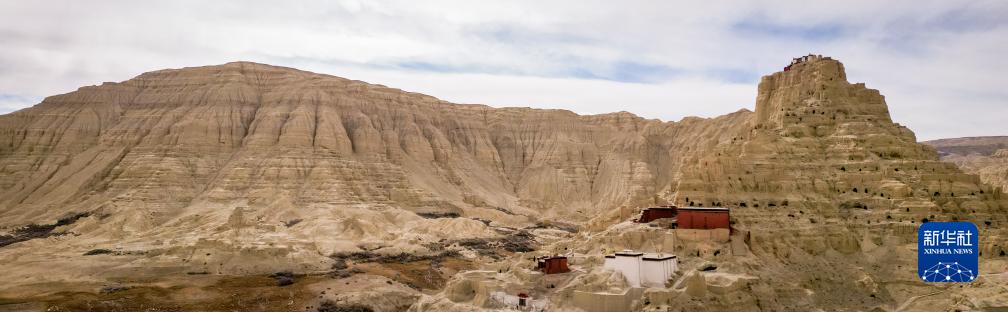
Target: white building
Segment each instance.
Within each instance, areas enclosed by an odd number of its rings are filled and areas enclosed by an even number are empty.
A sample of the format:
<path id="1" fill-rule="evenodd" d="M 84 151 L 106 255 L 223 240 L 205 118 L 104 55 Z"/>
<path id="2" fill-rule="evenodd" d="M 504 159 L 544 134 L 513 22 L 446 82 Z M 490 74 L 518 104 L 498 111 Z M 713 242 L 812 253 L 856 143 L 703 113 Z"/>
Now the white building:
<path id="1" fill-rule="evenodd" d="M 510 310 L 525 311 L 534 311 L 536 312 L 545 311 L 550 302 L 546 298 L 538 299 L 534 299 L 523 293 L 516 295 L 506 293 L 501 291 L 490 292 L 490 298 L 495 301 L 501 304 Z"/>
<path id="2" fill-rule="evenodd" d="M 664 287 L 665 283 L 677 269 L 678 265 L 678 258 L 674 255 L 660 253 L 656 254 L 646 254 L 629 250 L 625 250 L 611 255 L 605 256 L 604 268 L 610 269 L 621 273 L 631 287 Z"/>
<path id="3" fill-rule="evenodd" d="M 676 272 L 678 264 L 678 260 L 675 255 L 658 253 L 660 254 L 645 254 L 642 258 L 640 273 L 641 283 L 643 285 L 655 287 L 664 287 L 669 278 Z"/>

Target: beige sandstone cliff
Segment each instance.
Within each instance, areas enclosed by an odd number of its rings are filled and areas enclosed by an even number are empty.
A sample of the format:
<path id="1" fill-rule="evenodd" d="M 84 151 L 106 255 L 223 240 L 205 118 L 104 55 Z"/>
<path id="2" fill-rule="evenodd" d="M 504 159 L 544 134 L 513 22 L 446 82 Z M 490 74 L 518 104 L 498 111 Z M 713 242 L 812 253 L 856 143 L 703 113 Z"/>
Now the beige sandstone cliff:
<path id="1" fill-rule="evenodd" d="M 954 154 L 943 156 L 942 160 L 956 164 L 961 169 L 965 172 L 978 175 L 982 181 L 993 186 L 1001 187 L 1002 192 L 1008 188 L 1008 149 L 1001 149 L 989 155 L 973 154 L 966 155 Z"/>
<path id="2" fill-rule="evenodd" d="M 102 282 L 112 277 L 203 272 L 218 274 L 266 274 L 286 269 L 309 272 L 328 270 L 333 253 L 368 250 L 387 254 L 432 252 L 424 244 L 446 240 L 502 237 L 498 227 L 521 228 L 544 222 L 580 222 L 619 208 L 655 204 L 657 194 L 675 183 L 683 156 L 706 148 L 742 127 L 751 112 L 743 111 L 713 119 L 690 118 L 674 123 L 644 119 L 625 112 L 583 117 L 567 111 L 452 104 L 428 96 L 337 77 L 260 64 L 241 62 L 222 65 L 149 72 L 124 82 L 85 87 L 70 93 L 49 97 L 38 105 L 0 117 L 0 235 L 17 235 L 27 225 L 59 225 L 51 233 L 69 233 L 0 246 L 0 261 L 13 268 L 4 277 L 17 282 L 0 287 L 11 289 L 23 284 L 75 281 Z M 99 256 L 102 261 L 80 255 L 95 249 L 109 249 L 130 257 Z M 170 272 L 146 270 L 151 266 L 165 267 Z"/>
<path id="3" fill-rule="evenodd" d="M 988 257 L 984 271 L 1002 272 L 1008 234 L 1005 230 L 1008 202 L 999 188 L 981 182 L 977 175 L 965 174 L 953 164 L 941 161 L 933 147 L 917 143 L 912 131 L 891 121 L 883 96 L 861 83 L 849 84 L 840 61 L 817 57 L 784 71 L 765 76 L 761 80 L 751 127 L 694 159 L 684 161 L 683 175 L 673 191 L 663 196 L 678 205 L 730 206 L 734 227 L 752 235 L 749 246 L 757 257 L 766 260 L 754 274 L 773 285 L 767 293 L 777 302 L 760 301 L 763 307 L 787 308 L 780 301 L 809 308 L 828 306 L 868 310 L 907 300 L 907 294 L 924 292 L 927 286 L 915 282 L 917 224 L 929 221 L 971 221 L 984 229 L 980 249 Z M 942 298 L 934 307 L 955 306 Z"/>
<path id="4" fill-rule="evenodd" d="M 0 297 L 27 296 L 62 287 L 93 292 L 93 284 L 132 278 L 157 280 L 193 272 L 234 276 L 266 274 L 284 269 L 306 272 L 324 271 L 332 265 L 331 253 L 357 251 L 429 254 L 431 242 L 492 237 L 545 222 L 583 224 L 584 233 L 619 233 L 608 226 L 627 220 L 638 207 L 662 203 L 731 207 L 735 229 L 751 235 L 751 255 L 732 267 L 758 279 L 743 295 L 708 295 L 709 309 L 754 305 L 770 310 L 890 307 L 932 289 L 916 281 L 913 248 L 917 224 L 925 220 L 968 220 L 985 225 L 981 250 L 987 258 L 1004 253 L 1006 202 L 999 190 L 939 159 L 934 149 L 917 143 L 911 130 L 892 122 L 880 92 L 847 82 L 842 63 L 817 57 L 786 71 L 762 78 L 755 113 L 745 110 L 712 119 L 690 117 L 676 123 L 644 119 L 625 112 L 581 117 L 568 111 L 453 104 L 428 96 L 326 75 L 246 62 L 151 72 L 123 82 L 86 87 L 0 118 L 0 232 L 13 233 L 27 224 L 56 224 L 55 232 L 69 234 L 28 240 L 0 246 L 0 259 L 7 267 Z M 957 292 L 964 299 L 994 291 L 988 284 Z M 606 248 L 605 239 L 577 246 L 584 253 Z M 113 249 L 117 255 L 80 256 L 97 248 Z M 704 256 L 713 261 L 736 261 L 723 254 Z M 697 309 L 705 306 L 695 299 L 682 304 Z"/>
<path id="5" fill-rule="evenodd" d="M 983 182 L 994 186 L 1001 187 L 1002 191 L 1008 189 L 1008 137 L 1002 136 L 990 136 L 988 137 L 972 137 L 943 139 L 921 142 L 935 147 L 941 155 L 943 161 L 954 163 L 965 172 L 978 175 Z"/>
<path id="6" fill-rule="evenodd" d="M 0 180 L 3 191 L 0 211 L 5 226 L 56 218 L 70 212 L 97 211 L 117 220 L 140 210 L 147 212 L 129 223 L 143 223 L 139 230 L 185 215 L 187 208 L 204 202 L 223 203 L 246 200 L 250 206 L 278 204 L 284 209 L 315 204 L 386 204 L 409 210 L 445 210 L 489 218 L 509 219 L 508 215 L 584 218 L 623 204 L 653 201 L 652 196 L 672 183 L 682 156 L 737 128 L 749 113 L 741 112 L 712 120 L 688 119 L 674 124 L 645 119 L 624 112 L 582 117 L 567 111 L 450 104 L 431 97 L 340 78 L 254 63 L 230 63 L 225 65 L 150 72 L 121 83 L 108 83 L 49 98 L 36 106 L 0 117 L 0 166 L 5 173 Z"/>
<path id="7" fill-rule="evenodd" d="M 586 231 L 546 246 L 540 254 L 574 251 L 583 274 L 552 289 L 533 288 L 534 296 L 548 297 L 559 311 L 578 311 L 570 293 L 574 290 L 619 293 L 625 289 L 593 280 L 609 274 L 598 267 L 604 252 L 626 248 L 654 252 L 676 252 L 682 269 L 667 289 L 650 289 L 631 306 L 638 311 L 813 311 L 817 310 L 882 311 L 933 311 L 998 309 L 1008 305 L 1008 295 L 1003 286 L 1008 268 L 1008 234 L 1005 230 L 1008 202 L 999 188 L 981 182 L 978 176 L 964 173 L 954 164 L 942 161 L 933 147 L 917 143 L 912 131 L 892 121 L 882 95 L 860 83 L 849 83 L 840 61 L 815 56 L 784 71 L 765 76 L 760 83 L 755 114 L 747 113 L 741 124 L 695 152 L 684 154 L 675 182 L 659 192 L 657 201 L 694 206 L 720 206 L 732 208 L 732 236 L 730 244 L 688 239 L 681 235 L 627 222 L 632 213 L 612 212 L 595 217 Z M 923 222 L 969 220 L 981 228 L 981 280 L 961 287 L 922 283 L 916 275 L 916 227 Z M 443 297 L 423 297 L 418 306 L 463 311 L 481 303 L 452 297 L 465 284 L 481 280 L 457 276 Z M 544 284 L 535 277 L 523 277 L 526 286 Z M 515 258 L 511 270 L 531 265 Z M 713 271 L 698 271 L 710 263 L 718 267 Z"/>

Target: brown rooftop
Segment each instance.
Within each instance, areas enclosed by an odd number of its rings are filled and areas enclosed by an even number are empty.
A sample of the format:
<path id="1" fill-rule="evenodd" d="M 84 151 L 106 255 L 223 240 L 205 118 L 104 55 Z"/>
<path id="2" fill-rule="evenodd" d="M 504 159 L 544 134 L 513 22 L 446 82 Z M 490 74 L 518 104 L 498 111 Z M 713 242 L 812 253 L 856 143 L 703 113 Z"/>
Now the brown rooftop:
<path id="1" fill-rule="evenodd" d="M 729 211 L 729 208 L 721 207 L 680 207 L 677 209 L 682 210 L 701 210 L 720 211 Z"/>

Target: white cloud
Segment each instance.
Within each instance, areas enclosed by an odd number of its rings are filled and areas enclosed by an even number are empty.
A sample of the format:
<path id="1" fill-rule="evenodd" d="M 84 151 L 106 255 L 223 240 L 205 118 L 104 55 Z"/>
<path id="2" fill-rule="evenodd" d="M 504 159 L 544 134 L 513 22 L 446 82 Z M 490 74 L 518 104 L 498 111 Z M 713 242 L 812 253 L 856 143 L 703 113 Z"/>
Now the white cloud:
<path id="1" fill-rule="evenodd" d="M 0 94 L 0 113 L 12 112 L 29 106 L 38 103 L 41 99 L 16 95 L 12 95 Z"/>
<path id="2" fill-rule="evenodd" d="M 752 110 L 757 91 L 751 85 L 726 83 L 718 81 L 694 79 L 677 80 L 656 84 L 645 84 L 600 80 L 476 74 L 446 74 L 434 76 L 415 72 L 370 72 L 359 74 L 376 80 L 389 81 L 389 85 L 429 94 L 449 94 L 441 99 L 459 103 L 493 103 L 497 106 L 525 106 L 539 108 L 565 109 L 584 114 L 597 114 L 621 111 L 629 111 L 646 118 L 656 118 L 666 120 L 677 120 L 687 116 L 713 117 L 745 108 Z"/>
<path id="3" fill-rule="evenodd" d="M 999 58 L 1008 53 L 1008 3 L 1001 1 L 848 1 L 827 6 L 795 1 L 765 1 L 757 3 L 710 1 L 686 5 L 663 1 L 512 1 L 490 2 L 452 1 L 310 1 L 284 5 L 263 1 L 173 1 L 158 2 L 65 0 L 42 2 L 0 2 L 0 93 L 35 98 L 71 91 L 80 86 L 124 80 L 144 71 L 247 60 L 317 71 L 426 93 L 452 101 L 482 103 L 497 106 L 563 107 L 582 114 L 626 110 L 646 117 L 676 120 L 686 115 L 714 116 L 753 106 L 757 76 L 777 70 L 793 56 L 812 52 L 833 56 L 845 62 L 850 79 L 864 82 L 886 95 L 895 120 L 911 127 L 923 139 L 954 136 L 1008 134 L 1008 124 L 990 116 L 1005 112 L 1007 94 L 1001 90 L 1008 64 Z"/>

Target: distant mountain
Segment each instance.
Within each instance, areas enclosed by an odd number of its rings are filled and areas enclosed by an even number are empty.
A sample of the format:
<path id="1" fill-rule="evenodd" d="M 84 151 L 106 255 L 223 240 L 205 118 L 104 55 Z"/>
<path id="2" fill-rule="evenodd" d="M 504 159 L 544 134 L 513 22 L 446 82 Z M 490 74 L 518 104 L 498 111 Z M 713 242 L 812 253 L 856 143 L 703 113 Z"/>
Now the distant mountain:
<path id="1" fill-rule="evenodd" d="M 921 142 L 935 147 L 944 161 L 952 162 L 959 166 L 963 171 L 980 176 L 981 181 L 991 185 L 1000 187 L 1004 190 L 1008 190 L 1008 136 L 987 136 L 983 137 L 968 137 L 943 139 Z"/>
<path id="2" fill-rule="evenodd" d="M 964 155 L 977 154 L 988 156 L 993 154 L 1000 149 L 1008 149 L 1008 136 L 984 136 L 980 137 L 969 137 L 940 139 L 921 142 L 935 147 L 941 156 L 956 154 Z"/>

